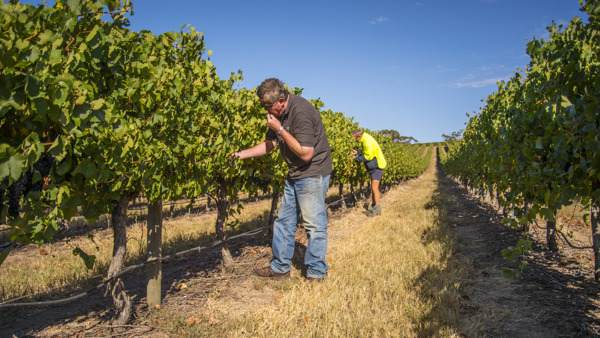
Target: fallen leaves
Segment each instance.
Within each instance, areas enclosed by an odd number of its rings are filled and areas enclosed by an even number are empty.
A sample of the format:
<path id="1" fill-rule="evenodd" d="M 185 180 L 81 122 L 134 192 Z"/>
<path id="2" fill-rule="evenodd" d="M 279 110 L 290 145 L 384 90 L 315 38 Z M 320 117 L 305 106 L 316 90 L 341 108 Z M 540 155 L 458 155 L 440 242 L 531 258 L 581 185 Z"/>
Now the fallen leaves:
<path id="1" fill-rule="evenodd" d="M 186 320 L 188 321 L 186 321 L 189 326 L 200 324 L 200 319 L 199 319 L 195 317 L 191 317 Z"/>

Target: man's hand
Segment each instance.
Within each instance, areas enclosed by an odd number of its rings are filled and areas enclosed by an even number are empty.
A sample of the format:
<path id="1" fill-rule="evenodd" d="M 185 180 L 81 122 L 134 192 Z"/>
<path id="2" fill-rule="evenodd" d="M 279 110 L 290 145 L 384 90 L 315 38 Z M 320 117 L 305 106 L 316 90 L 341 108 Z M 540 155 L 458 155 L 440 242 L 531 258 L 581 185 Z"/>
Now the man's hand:
<path id="1" fill-rule="evenodd" d="M 353 155 L 354 155 L 358 154 L 357 150 L 353 149 L 351 151 L 352 156 Z"/>
<path id="2" fill-rule="evenodd" d="M 276 131 L 281 127 L 281 123 L 274 115 L 269 113 L 268 115 L 267 113 L 267 124 L 269 128 L 275 131 Z"/>
<path id="3" fill-rule="evenodd" d="M 227 157 L 228 159 L 228 163 L 230 166 L 234 166 L 235 164 L 234 160 L 238 160 L 240 159 L 240 155 L 239 152 L 233 152 Z"/>

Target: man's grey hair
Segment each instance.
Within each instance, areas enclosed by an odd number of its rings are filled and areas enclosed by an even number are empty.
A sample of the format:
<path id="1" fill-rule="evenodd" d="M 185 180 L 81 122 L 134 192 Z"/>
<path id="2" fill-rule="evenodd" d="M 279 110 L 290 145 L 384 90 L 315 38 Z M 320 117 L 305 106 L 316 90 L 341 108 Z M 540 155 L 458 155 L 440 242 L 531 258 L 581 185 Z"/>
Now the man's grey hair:
<path id="1" fill-rule="evenodd" d="M 267 101 L 269 104 L 274 103 L 280 98 L 287 98 L 288 92 L 285 87 L 283 83 L 279 80 L 275 78 L 268 78 L 261 83 L 257 90 L 257 95 L 261 101 Z"/>
<path id="2" fill-rule="evenodd" d="M 355 130 L 351 133 L 355 136 L 361 136 L 363 135 L 363 131 L 356 129 L 358 130 Z"/>

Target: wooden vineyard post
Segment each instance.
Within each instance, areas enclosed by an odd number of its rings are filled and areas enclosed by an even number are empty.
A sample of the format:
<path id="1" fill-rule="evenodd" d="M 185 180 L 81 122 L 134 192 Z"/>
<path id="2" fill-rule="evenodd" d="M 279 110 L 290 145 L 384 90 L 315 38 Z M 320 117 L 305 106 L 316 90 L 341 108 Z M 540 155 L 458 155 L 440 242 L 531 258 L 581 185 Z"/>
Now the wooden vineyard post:
<path id="1" fill-rule="evenodd" d="M 147 234 L 147 240 L 148 260 L 158 259 L 158 258 L 162 257 L 161 247 L 162 243 L 162 218 L 163 214 L 162 207 L 162 200 L 159 200 L 154 203 L 148 205 Z M 149 309 L 161 306 L 161 293 L 162 275 L 161 271 L 162 265 L 160 261 L 148 264 L 147 269 L 147 305 Z"/>

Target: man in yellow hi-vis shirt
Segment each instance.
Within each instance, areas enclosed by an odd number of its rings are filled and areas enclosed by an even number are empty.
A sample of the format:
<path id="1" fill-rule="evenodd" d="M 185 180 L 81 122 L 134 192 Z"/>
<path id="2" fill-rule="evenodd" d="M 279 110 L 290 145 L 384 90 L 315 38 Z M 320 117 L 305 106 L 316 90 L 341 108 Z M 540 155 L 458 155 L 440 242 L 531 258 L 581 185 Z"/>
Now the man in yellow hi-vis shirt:
<path id="1" fill-rule="evenodd" d="M 372 203 L 365 215 L 372 217 L 381 214 L 380 195 L 379 185 L 386 165 L 386 160 L 380 147 L 376 140 L 370 135 L 360 130 L 354 130 L 352 133 L 353 137 L 360 143 L 361 149 L 351 151 L 352 155 L 358 155 L 353 160 L 360 162 L 364 162 L 365 167 L 371 177 Z"/>

